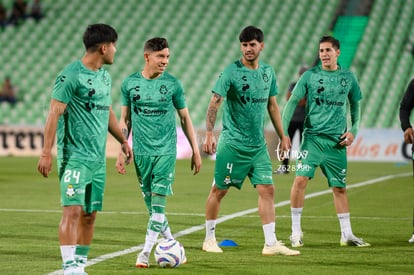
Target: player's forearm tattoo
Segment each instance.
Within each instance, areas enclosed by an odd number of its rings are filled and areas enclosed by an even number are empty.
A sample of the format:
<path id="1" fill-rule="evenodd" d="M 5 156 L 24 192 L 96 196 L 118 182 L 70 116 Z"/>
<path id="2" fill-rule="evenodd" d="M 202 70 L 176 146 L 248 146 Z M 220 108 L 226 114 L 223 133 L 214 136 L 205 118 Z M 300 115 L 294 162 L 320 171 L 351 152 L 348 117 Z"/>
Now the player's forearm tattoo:
<path id="1" fill-rule="evenodd" d="M 216 120 L 217 113 L 217 109 L 214 107 L 210 106 L 207 112 L 206 129 L 208 131 L 213 131 L 215 122 Z"/>
<path id="2" fill-rule="evenodd" d="M 212 101 L 214 101 L 214 103 L 219 104 L 221 102 L 222 98 L 222 96 L 218 94 L 215 93 L 214 92 Z"/>
<path id="3" fill-rule="evenodd" d="M 129 133 L 128 134 L 128 129 L 127 128 L 123 128 L 121 129 L 123 134 L 126 139 L 128 139 Z"/>
<path id="4" fill-rule="evenodd" d="M 206 126 L 206 130 L 209 131 L 213 131 L 217 115 L 218 109 L 218 107 L 221 102 L 222 98 L 221 96 L 217 94 L 213 94 L 213 97 L 209 106 L 207 113 Z"/>

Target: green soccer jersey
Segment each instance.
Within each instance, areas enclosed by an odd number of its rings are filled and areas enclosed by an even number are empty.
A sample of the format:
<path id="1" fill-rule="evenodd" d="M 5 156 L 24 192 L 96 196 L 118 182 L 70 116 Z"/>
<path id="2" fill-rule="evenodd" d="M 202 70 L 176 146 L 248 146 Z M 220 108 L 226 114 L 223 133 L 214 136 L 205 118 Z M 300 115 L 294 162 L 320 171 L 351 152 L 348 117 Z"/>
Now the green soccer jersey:
<path id="1" fill-rule="evenodd" d="M 315 135 L 321 134 L 337 138 L 347 131 L 347 100 L 351 103 L 356 102 L 362 99 L 361 91 L 355 75 L 351 71 L 339 68 L 335 71 L 330 71 L 322 70 L 321 66 L 315 66 L 304 73 L 296 85 L 292 93 L 301 98 L 307 95 L 306 116 L 304 126 L 304 134 Z"/>
<path id="2" fill-rule="evenodd" d="M 177 133 L 176 132 L 176 110 L 186 108 L 186 105 L 183 88 L 181 82 L 173 76 L 166 72 L 155 79 L 147 79 L 142 76 L 141 72 L 136 72 L 128 77 L 124 80 L 121 87 L 122 97 L 122 105 L 130 107 L 132 124 L 133 140 L 133 150 L 136 155 L 156 156 L 176 154 Z"/>
<path id="3" fill-rule="evenodd" d="M 278 91 L 274 69 L 270 66 L 260 61 L 259 66 L 256 70 L 250 69 L 244 66 L 241 61 L 236 61 L 228 66 L 220 76 L 213 88 L 213 92 L 225 97 L 225 101 L 223 117 L 223 127 L 220 138 L 237 146 L 260 147 L 265 144 L 264 129 L 264 123 L 269 97 L 277 95 Z"/>
<path id="4" fill-rule="evenodd" d="M 57 138 L 58 158 L 63 159 L 75 159 L 99 162 L 105 162 L 105 153 L 108 128 L 109 114 L 111 103 L 111 79 L 109 74 L 106 70 L 101 68 L 97 71 L 88 70 L 79 59 L 66 67 L 57 77 L 54 86 L 52 94 L 52 98 L 67 104 L 66 110 L 59 120 L 57 130 Z"/>

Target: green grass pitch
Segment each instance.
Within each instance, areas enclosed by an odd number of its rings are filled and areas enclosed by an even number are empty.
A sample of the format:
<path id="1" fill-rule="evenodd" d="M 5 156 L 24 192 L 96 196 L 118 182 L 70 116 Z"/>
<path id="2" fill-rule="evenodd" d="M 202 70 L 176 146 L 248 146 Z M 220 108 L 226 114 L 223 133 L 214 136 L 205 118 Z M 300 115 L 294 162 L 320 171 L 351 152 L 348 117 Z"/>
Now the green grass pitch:
<path id="1" fill-rule="evenodd" d="M 411 163 L 349 163 L 348 186 L 362 182 L 370 184 L 348 189 L 353 232 L 372 244 L 371 248 L 339 247 L 339 227 L 330 193 L 308 198 L 305 203 L 302 221 L 305 246 L 299 249 L 302 254 L 297 257 L 276 256 L 264 257 L 261 253 L 264 240 L 258 212 L 253 211 L 249 214 L 227 220 L 217 225 L 217 240 L 231 239 L 237 243 L 237 247 L 224 247 L 224 254 L 205 253 L 201 250 L 204 234 L 204 211 L 205 203 L 212 181 L 214 162 L 204 158 L 201 174 L 192 176 L 189 160 L 178 160 L 173 194 L 167 201 L 167 216 L 174 233 L 181 233 L 177 238 L 185 246 L 188 263 L 175 269 L 166 270 L 157 266 L 151 256 L 151 268 L 142 270 L 135 269 L 137 246 L 143 244 L 148 219 L 133 167 L 129 165 L 127 175 L 119 175 L 115 170 L 115 159 L 108 159 L 107 182 L 103 211 L 98 216 L 89 258 L 94 264 L 87 267 L 86 271 L 92 275 L 135 274 L 338 274 L 414 274 L 414 245 L 407 242 L 413 231 L 412 221 L 414 200 L 414 188 Z M 55 162 L 52 174 L 45 180 L 36 170 L 37 158 L 0 157 L 0 274 L 57 274 L 61 264 L 57 233 L 61 212 Z M 289 193 L 294 175 L 274 175 L 276 190 L 275 200 L 277 217 L 276 224 L 277 237 L 289 245 L 290 223 Z M 257 195 L 247 179 L 241 191 L 232 188 L 222 202 L 220 217 L 257 207 Z M 326 182 L 319 169 L 314 179 L 309 182 L 307 194 L 328 190 Z"/>

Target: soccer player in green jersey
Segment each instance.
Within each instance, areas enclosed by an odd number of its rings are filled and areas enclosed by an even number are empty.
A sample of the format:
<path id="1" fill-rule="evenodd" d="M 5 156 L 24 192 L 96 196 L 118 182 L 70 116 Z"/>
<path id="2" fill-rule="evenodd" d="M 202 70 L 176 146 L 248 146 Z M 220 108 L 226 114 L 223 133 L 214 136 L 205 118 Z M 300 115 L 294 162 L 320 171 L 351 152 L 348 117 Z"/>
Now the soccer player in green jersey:
<path id="1" fill-rule="evenodd" d="M 203 150 L 209 154 L 216 154 L 214 181 L 207 199 L 206 208 L 206 234 L 202 249 L 207 252 L 222 253 L 222 249 L 218 246 L 215 235 L 216 223 L 221 202 L 231 186 L 241 189 L 244 180 L 248 177 L 252 185 L 258 192 L 258 207 L 265 239 L 265 244 L 262 251 L 262 255 L 300 255 L 299 251 L 289 249 L 276 239 L 275 228 L 274 190 L 272 174 L 272 166 L 264 135 L 264 120 L 267 112 L 277 133 L 282 141 L 282 148 L 288 149 L 288 139 L 284 136 L 279 108 L 276 100 L 276 96 L 278 91 L 274 69 L 266 63 L 259 61 L 259 56 L 264 47 L 264 34 L 261 30 L 253 26 L 248 26 L 241 31 L 239 38 L 242 57 L 225 68 L 212 90 L 212 96 L 208 108 L 206 122 L 206 135 Z M 224 101 L 223 126 L 217 145 L 213 132 L 218 110 Z"/>
<path id="2" fill-rule="evenodd" d="M 303 234 L 300 223 L 305 197 L 305 189 L 309 180 L 314 177 L 315 171 L 319 165 L 328 181 L 328 186 L 332 188 L 335 206 L 341 229 L 340 245 L 345 246 L 349 245 L 362 247 L 371 245 L 354 235 L 351 226 L 348 200 L 346 190 L 346 181 L 347 165 L 346 146 L 351 145 L 358 132 L 360 119 L 360 102 L 362 95 L 357 79 L 351 71 L 341 68 L 337 61 L 340 51 L 340 42 L 332 36 L 323 36 L 319 42 L 319 56 L 321 64 L 306 71 L 299 80 L 294 89 L 290 98 L 287 103 L 282 116 L 283 126 L 286 131 L 296 106 L 302 98 L 307 97 L 306 111 L 303 138 L 296 163 L 296 176 L 292 185 L 290 198 L 291 202 L 292 232 L 290 239 L 293 247 L 303 246 Z M 352 125 L 351 129 L 347 129 L 347 102 L 349 102 Z"/>
<path id="3" fill-rule="evenodd" d="M 170 55 L 168 42 L 165 38 L 155 37 L 145 42 L 144 49 L 145 66 L 142 71 L 136 72 L 126 78 L 121 85 L 122 101 L 120 124 L 126 138 L 132 129 L 132 136 L 134 160 L 137 175 L 140 186 L 149 215 L 144 248 L 138 255 L 136 263 L 137 268 L 149 268 L 149 258 L 153 247 L 160 233 L 167 239 L 174 239 L 165 215 L 166 197 L 173 194 L 172 189 L 175 173 L 177 137 L 176 130 L 176 112 L 179 117 L 181 126 L 191 146 L 193 153 L 191 161 L 191 168 L 196 175 L 200 170 L 202 161 L 197 143 L 196 136 L 185 100 L 183 88 L 181 82 L 165 70 L 169 62 Z M 124 158 L 121 154 L 117 161 L 117 167 L 120 174 L 125 174 Z"/>
<path id="4" fill-rule="evenodd" d="M 57 76 L 53 90 L 49 111 L 44 131 L 44 144 L 42 154 L 38 163 L 38 170 L 44 177 L 48 177 L 52 166 L 52 150 L 55 134 L 57 134 L 57 164 L 63 210 L 59 231 L 60 248 L 62 257 L 64 274 L 86 274 L 84 270 L 90 245 L 93 237 L 95 220 L 98 211 L 102 210 L 106 173 L 106 143 L 108 130 L 122 145 L 122 151 L 127 155 L 127 162 L 132 156 L 132 152 L 118 124 L 117 119 L 111 107 L 111 79 L 108 73 L 102 66 L 106 64 L 112 64 L 116 50 L 117 33 L 111 26 L 104 24 L 94 24 L 88 26 L 83 35 L 83 42 L 86 49 L 84 56 L 70 64 Z"/>
<path id="5" fill-rule="evenodd" d="M 414 141 L 414 132 L 410 120 L 411 113 L 414 108 L 414 77 L 410 82 L 405 92 L 402 100 L 400 104 L 399 114 L 399 118 L 401 123 L 401 127 L 404 132 L 404 141 L 408 144 L 413 144 Z M 412 237 L 407 241 L 410 243 L 414 243 L 414 207 L 413 210 L 413 232 Z M 414 144 L 412 147 L 412 149 L 413 177 L 414 175 Z"/>

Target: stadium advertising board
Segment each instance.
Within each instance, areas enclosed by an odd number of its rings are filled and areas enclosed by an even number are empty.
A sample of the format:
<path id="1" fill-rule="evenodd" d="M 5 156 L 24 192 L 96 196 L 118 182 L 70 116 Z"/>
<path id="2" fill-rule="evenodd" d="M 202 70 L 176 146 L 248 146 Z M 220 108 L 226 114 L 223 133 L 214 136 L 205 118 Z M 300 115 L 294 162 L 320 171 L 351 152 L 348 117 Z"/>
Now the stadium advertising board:
<path id="1" fill-rule="evenodd" d="M 399 129 L 361 129 L 358 134 L 351 147 L 349 147 L 347 152 L 349 160 L 362 161 L 403 161 L 411 159 L 411 145 L 404 143 L 403 138 L 403 132 Z"/>
<path id="2" fill-rule="evenodd" d="M 43 134 L 43 128 L 39 127 L 13 126 L 0 126 L 0 156 L 40 156 L 43 144 L 44 139 Z"/>
<path id="3" fill-rule="evenodd" d="M 411 153 L 411 145 L 408 145 L 403 142 L 403 134 L 401 130 L 397 129 L 361 129 L 352 146 L 348 147 L 348 157 L 350 161 L 384 161 L 382 162 L 406 161 L 410 159 Z M 40 156 L 43 144 L 43 127 L 17 126 L 0 126 L 0 156 Z M 177 140 L 177 158 L 191 158 L 191 149 L 181 129 L 178 129 Z M 272 159 L 276 159 L 276 150 L 278 141 L 273 131 L 266 131 L 266 138 Z M 119 150 L 119 143 L 109 134 L 107 146 L 107 157 L 116 157 Z M 204 131 L 200 130 L 197 134 L 200 147 L 204 136 Z M 297 150 L 297 146 L 293 146 L 292 151 Z M 55 147 L 53 152 L 56 152 Z"/>

